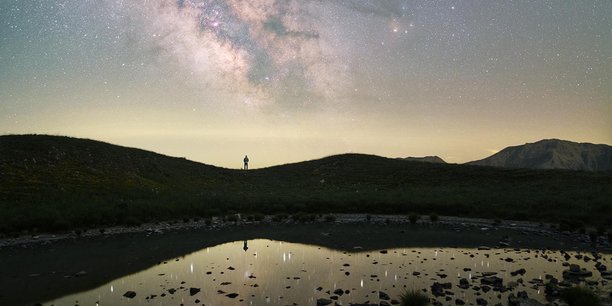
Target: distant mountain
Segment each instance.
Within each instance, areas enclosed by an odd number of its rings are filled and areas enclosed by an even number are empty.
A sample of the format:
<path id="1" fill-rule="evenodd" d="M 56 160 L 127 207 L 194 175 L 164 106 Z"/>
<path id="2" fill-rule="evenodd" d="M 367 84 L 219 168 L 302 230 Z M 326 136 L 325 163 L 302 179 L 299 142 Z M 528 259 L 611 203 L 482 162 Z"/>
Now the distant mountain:
<path id="1" fill-rule="evenodd" d="M 415 157 L 397 158 L 401 160 L 412 161 L 424 162 L 433 163 L 440 163 L 444 164 L 446 163 L 444 160 L 437 156 L 427 156 L 423 157 Z"/>
<path id="2" fill-rule="evenodd" d="M 546 169 L 559 169 L 593 171 L 612 171 L 612 146 L 602 144 L 580 143 L 555 139 L 547 139 L 532 143 L 528 143 L 523 145 L 508 147 L 497 153 L 487 158 L 480 160 L 466 163 L 472 165 L 515 168 Z"/>

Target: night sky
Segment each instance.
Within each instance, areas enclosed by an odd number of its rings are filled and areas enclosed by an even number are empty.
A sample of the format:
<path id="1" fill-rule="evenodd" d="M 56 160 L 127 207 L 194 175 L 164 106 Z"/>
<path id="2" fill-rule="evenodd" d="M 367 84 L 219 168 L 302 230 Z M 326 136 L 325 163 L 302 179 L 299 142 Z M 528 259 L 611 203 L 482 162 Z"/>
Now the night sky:
<path id="1" fill-rule="evenodd" d="M 549 138 L 612 144 L 612 1 L 400 1 L 330 0 L 324 1 L 224 0 L 1 0 L 0 5 L 0 134 L 38 133 L 90 138 L 232 168 L 241 168 L 243 155 L 248 154 L 253 168 L 304 160 L 345 152 L 369 153 L 390 157 L 437 155 L 449 162 L 463 162 L 483 158 L 507 146 Z"/>

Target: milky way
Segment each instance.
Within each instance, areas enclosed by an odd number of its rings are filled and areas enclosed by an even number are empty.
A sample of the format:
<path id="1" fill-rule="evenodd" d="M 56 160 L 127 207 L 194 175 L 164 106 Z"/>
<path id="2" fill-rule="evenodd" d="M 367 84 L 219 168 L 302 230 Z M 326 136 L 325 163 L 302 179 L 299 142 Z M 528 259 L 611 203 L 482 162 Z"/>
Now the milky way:
<path id="1" fill-rule="evenodd" d="M 482 158 L 506 146 L 552 138 L 611 144 L 612 138 L 612 1 L 522 1 L 294 0 L 142 0 L 6 0 L 0 2 L 0 133 L 48 133 L 94 138 L 231 167 L 240 166 L 241 156 L 248 152 L 254 167 L 319 157 L 335 153 L 362 152 L 386 156 L 437 155 L 456 163 Z"/>
<path id="2" fill-rule="evenodd" d="M 349 77 L 336 62 L 337 58 L 317 23 L 316 13 L 323 8 L 317 2 L 291 1 L 258 1 L 187 0 L 175 2 L 160 1 L 155 7 L 150 18 L 159 44 L 169 55 L 189 69 L 193 69 L 203 81 L 220 89 L 243 92 L 247 101 L 261 103 L 311 103 L 315 99 L 331 100 L 343 90 Z"/>

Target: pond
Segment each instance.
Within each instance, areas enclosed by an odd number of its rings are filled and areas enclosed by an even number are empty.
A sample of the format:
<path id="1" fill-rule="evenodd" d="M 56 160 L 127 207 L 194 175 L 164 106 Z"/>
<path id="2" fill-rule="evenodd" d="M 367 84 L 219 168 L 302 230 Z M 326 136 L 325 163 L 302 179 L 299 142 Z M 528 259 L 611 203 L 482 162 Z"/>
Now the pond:
<path id="1" fill-rule="evenodd" d="M 405 290 L 423 290 L 443 305 L 470 304 L 482 303 L 507 305 L 509 295 L 524 291 L 530 299 L 546 303 L 545 284 L 557 281 L 564 285 L 571 283 L 563 278 L 563 271 L 568 270 L 570 264 L 579 265 L 586 278 L 569 278 L 575 282 L 588 283 L 602 292 L 610 292 L 612 288 L 596 269 L 596 265 L 611 265 L 612 255 L 576 251 L 568 252 L 538 249 L 435 247 L 395 247 L 387 249 L 366 250 L 357 245 L 348 250 L 337 250 L 312 244 L 294 243 L 269 239 L 251 239 L 234 241 L 206 247 L 186 255 L 166 260 L 145 270 L 113 280 L 93 289 L 46 301 L 43 305 L 305 305 L 329 304 L 348 305 L 355 303 L 395 304 Z"/>

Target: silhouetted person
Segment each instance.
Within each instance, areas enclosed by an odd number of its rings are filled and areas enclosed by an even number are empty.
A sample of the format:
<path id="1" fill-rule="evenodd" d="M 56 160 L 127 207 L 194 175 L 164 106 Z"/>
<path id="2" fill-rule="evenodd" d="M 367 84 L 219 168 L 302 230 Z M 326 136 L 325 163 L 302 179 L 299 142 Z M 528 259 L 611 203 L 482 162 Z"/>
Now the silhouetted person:
<path id="1" fill-rule="evenodd" d="M 248 250 L 247 241 L 248 240 L 244 240 L 243 250 L 246 252 Z"/>
<path id="2" fill-rule="evenodd" d="M 243 162 L 244 160 L 244 170 L 248 170 L 248 167 L 249 159 L 247 155 L 245 155 Z"/>

